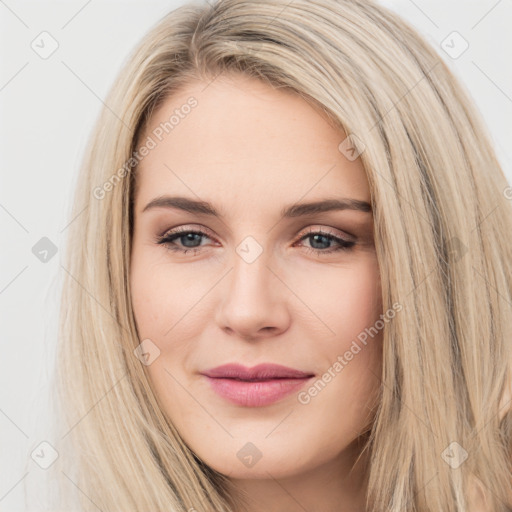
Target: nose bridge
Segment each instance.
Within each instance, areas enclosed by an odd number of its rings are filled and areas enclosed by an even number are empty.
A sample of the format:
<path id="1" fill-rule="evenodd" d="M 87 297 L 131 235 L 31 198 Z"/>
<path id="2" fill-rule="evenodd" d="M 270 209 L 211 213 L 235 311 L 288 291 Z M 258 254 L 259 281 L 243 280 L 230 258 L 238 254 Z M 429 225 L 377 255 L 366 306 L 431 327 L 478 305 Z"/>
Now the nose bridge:
<path id="1" fill-rule="evenodd" d="M 240 241 L 234 248 L 231 263 L 232 269 L 230 278 L 232 282 L 232 290 L 236 289 L 236 293 L 243 291 L 244 287 L 253 291 L 265 291 L 264 288 L 272 274 L 267 267 L 272 264 L 273 256 L 268 248 L 270 245 L 269 238 L 263 231 L 253 235 L 247 233 L 248 229 L 246 225 L 244 228 L 245 235 L 238 234 Z"/>
<path id="2" fill-rule="evenodd" d="M 237 247 L 233 256 L 232 265 L 230 295 L 237 296 L 238 300 L 242 300 L 250 302 L 258 301 L 266 298 L 266 302 L 269 302 L 272 287 L 270 281 L 272 274 L 268 268 L 271 259 L 267 253 L 260 244 L 256 245 L 255 240 L 247 240 L 240 243 Z"/>
<path id="3" fill-rule="evenodd" d="M 231 271 L 226 278 L 229 283 L 219 302 L 216 316 L 219 327 L 245 338 L 256 338 L 270 331 L 276 333 L 286 328 L 289 318 L 285 295 L 282 288 L 275 282 L 276 278 L 270 269 L 272 258 L 272 254 L 266 252 L 263 247 L 251 237 L 246 238 L 235 249 L 232 260 Z"/>

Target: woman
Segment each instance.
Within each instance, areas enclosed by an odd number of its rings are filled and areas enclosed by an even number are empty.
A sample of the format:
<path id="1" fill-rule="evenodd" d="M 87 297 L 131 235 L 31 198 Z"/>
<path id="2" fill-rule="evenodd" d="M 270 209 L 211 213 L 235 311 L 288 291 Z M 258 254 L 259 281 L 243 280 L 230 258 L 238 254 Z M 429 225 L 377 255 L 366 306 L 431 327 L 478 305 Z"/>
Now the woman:
<path id="1" fill-rule="evenodd" d="M 511 315 L 512 263 L 510 190 L 479 117 L 469 99 L 438 55 L 401 18 L 370 1 L 247 1 L 223 0 L 210 6 L 187 5 L 168 14 L 141 42 L 115 83 L 91 141 L 78 186 L 67 256 L 58 373 L 64 419 L 62 465 L 76 456 L 76 476 L 63 469 L 65 489 L 77 489 L 81 510 L 222 511 L 512 511 Z"/>

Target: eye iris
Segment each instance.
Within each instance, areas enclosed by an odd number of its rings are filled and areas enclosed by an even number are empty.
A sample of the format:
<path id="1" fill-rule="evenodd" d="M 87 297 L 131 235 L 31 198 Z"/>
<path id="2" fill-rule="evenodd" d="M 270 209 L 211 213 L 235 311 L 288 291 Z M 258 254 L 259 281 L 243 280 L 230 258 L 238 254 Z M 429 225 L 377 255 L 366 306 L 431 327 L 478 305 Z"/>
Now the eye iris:
<path id="1" fill-rule="evenodd" d="M 201 241 L 201 236 L 203 236 L 196 233 L 189 233 L 182 235 L 180 238 L 184 246 L 189 247 L 196 247 L 199 245 L 187 245 L 188 242 Z M 194 239 L 195 236 L 195 241 Z"/>
<path id="2" fill-rule="evenodd" d="M 330 243 L 330 239 L 327 236 L 319 234 L 314 234 L 316 235 L 312 235 L 312 243 L 311 245 L 315 248 L 327 248 L 325 247 L 316 247 L 315 245 L 319 240 L 319 239 L 323 239 L 323 243 L 328 245 Z M 321 243 L 322 245 L 322 240 L 320 240 L 320 245 Z"/>

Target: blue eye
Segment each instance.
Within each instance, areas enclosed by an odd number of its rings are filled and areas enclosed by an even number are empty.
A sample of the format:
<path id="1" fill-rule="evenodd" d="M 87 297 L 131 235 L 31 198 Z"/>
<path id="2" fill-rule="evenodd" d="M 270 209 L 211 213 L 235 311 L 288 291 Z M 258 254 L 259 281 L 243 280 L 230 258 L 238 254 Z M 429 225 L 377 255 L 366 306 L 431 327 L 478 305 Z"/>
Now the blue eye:
<path id="1" fill-rule="evenodd" d="M 200 250 L 202 238 L 210 238 L 206 232 L 199 230 L 194 230 L 178 228 L 156 238 L 156 243 L 163 245 L 168 249 L 174 252 L 185 254 L 191 251 L 195 254 Z M 300 238 L 298 242 L 309 239 L 312 246 L 304 248 L 311 252 L 311 251 L 319 255 L 328 254 L 339 251 L 350 251 L 356 244 L 356 242 L 343 239 L 334 235 L 331 233 L 319 230 L 317 231 L 312 230 Z M 181 246 L 174 242 L 179 241 Z M 330 246 L 334 243 L 334 247 Z M 329 247 L 325 247 L 326 243 Z"/>
<path id="2" fill-rule="evenodd" d="M 195 254 L 200 246 L 201 238 L 205 237 L 209 238 L 205 232 L 198 230 L 190 230 L 179 228 L 166 234 L 157 240 L 157 243 L 164 245 L 167 249 L 185 254 L 191 250 L 192 250 Z M 179 240 L 186 249 L 183 249 L 174 243 L 175 240 Z"/>
<path id="3" fill-rule="evenodd" d="M 299 240 L 301 241 L 306 239 L 310 239 L 310 243 L 313 247 L 305 247 L 309 251 L 313 251 L 319 254 L 331 254 L 329 253 L 345 250 L 350 250 L 354 247 L 356 243 L 352 241 L 345 240 L 330 233 L 322 231 L 311 231 Z M 334 241 L 337 246 L 328 248 L 314 247 L 315 245 L 331 244 Z"/>

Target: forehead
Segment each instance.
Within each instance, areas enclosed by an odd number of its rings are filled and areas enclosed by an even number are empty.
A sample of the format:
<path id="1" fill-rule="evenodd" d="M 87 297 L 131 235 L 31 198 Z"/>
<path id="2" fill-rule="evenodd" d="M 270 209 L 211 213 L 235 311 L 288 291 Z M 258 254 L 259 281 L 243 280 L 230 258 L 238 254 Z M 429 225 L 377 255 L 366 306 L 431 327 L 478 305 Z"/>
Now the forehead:
<path id="1" fill-rule="evenodd" d="M 202 198 L 249 201 L 253 206 L 270 201 L 279 203 L 295 201 L 306 195 L 309 199 L 337 195 L 369 201 L 369 190 L 365 171 L 360 160 L 350 161 L 337 148 L 347 135 L 342 130 L 334 128 L 322 112 L 297 94 L 287 90 L 274 88 L 254 78 L 241 75 L 217 77 L 213 82 L 194 81 L 170 97 L 153 113 L 139 142 L 139 147 L 145 144 L 153 146 L 137 167 L 137 194 L 142 201 L 166 193 L 191 193 Z"/>

